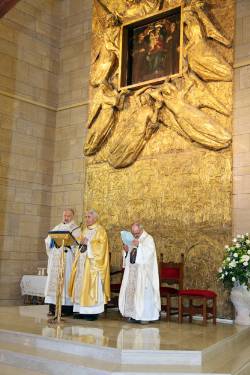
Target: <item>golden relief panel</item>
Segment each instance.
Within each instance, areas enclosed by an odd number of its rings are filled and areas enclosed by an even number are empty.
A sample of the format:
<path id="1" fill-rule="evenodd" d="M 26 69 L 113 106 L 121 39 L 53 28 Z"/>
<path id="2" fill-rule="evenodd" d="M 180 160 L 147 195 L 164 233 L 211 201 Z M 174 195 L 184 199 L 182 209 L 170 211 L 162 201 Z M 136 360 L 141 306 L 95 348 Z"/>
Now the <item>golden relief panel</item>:
<path id="1" fill-rule="evenodd" d="M 232 155 L 231 145 L 232 95 L 232 68 L 233 52 L 232 45 L 234 21 L 234 2 L 230 0 L 186 1 L 135 1 L 94 0 L 92 58 L 90 85 L 91 99 L 84 152 L 87 157 L 86 166 L 85 207 L 93 207 L 100 213 L 102 221 L 109 233 L 113 264 L 119 266 L 121 245 L 119 234 L 121 229 L 128 228 L 133 221 L 140 221 L 154 237 L 159 255 L 162 251 L 166 260 L 178 260 L 182 251 L 185 255 L 185 287 L 210 288 L 219 293 L 219 313 L 227 317 L 231 312 L 226 295 L 216 279 L 216 274 L 222 258 L 224 245 L 231 237 Z M 136 53 L 141 50 L 150 70 L 166 61 L 163 51 L 167 50 L 174 28 L 170 23 L 179 22 L 167 17 L 174 14 L 175 7 L 181 7 L 180 18 L 180 40 L 175 44 L 181 60 L 179 75 L 174 71 L 145 83 L 138 75 L 138 70 L 131 74 L 132 85 L 121 85 L 121 64 L 121 55 L 123 48 L 129 53 L 129 45 L 123 46 L 122 31 L 127 24 L 138 43 L 143 39 L 143 48 L 137 48 Z M 134 57 L 131 70 L 139 68 Z M 160 38 L 157 43 L 153 43 L 153 37 Z"/>

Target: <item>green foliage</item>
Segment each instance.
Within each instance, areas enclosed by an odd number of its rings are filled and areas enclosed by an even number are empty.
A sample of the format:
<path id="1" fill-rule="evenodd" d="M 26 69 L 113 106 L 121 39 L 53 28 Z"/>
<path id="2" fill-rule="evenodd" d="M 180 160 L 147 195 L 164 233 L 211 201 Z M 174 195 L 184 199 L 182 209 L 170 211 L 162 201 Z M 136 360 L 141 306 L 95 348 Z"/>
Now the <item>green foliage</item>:
<path id="1" fill-rule="evenodd" d="M 248 233 L 242 235 L 237 235 L 237 238 L 234 238 L 231 246 L 225 246 L 225 252 L 224 259 L 221 266 L 218 271 L 218 277 L 224 284 L 225 288 L 231 288 L 235 285 L 247 285 L 249 290 L 250 274 L 250 237 Z"/>

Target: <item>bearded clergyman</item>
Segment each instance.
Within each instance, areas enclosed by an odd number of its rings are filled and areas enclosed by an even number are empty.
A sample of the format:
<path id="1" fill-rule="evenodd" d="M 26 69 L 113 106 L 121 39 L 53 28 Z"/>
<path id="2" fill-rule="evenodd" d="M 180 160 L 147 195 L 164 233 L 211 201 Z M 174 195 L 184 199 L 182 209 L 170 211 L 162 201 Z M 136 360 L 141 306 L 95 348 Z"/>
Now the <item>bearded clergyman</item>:
<path id="1" fill-rule="evenodd" d="M 74 318 L 82 318 L 88 320 L 96 320 L 100 313 L 104 312 L 104 306 L 110 299 L 110 277 L 109 254 L 108 239 L 106 231 L 102 225 L 98 223 L 98 215 L 95 210 L 91 210 L 86 213 L 86 227 L 82 233 L 80 242 L 81 244 L 78 251 L 73 265 L 69 289 L 69 294 L 72 298 L 74 305 Z"/>
<path id="2" fill-rule="evenodd" d="M 134 238 L 129 246 L 125 244 L 123 248 L 124 265 L 125 267 L 119 298 L 119 309 L 122 315 L 127 318 L 129 322 L 133 322 L 145 324 L 159 319 L 161 305 L 159 287 L 159 281 L 158 268 L 155 244 L 152 236 L 145 231 L 140 223 L 134 223 L 131 231 Z"/>
<path id="3" fill-rule="evenodd" d="M 63 250 L 65 253 L 65 257 L 64 284 L 62 292 L 62 316 L 69 315 L 73 313 L 73 305 L 71 300 L 68 294 L 68 288 L 72 266 L 77 246 L 76 243 L 71 246 L 65 247 L 57 247 L 56 241 L 54 241 L 49 234 L 45 240 L 46 250 L 48 257 L 48 274 L 47 281 L 45 289 L 45 303 L 49 304 L 49 315 L 53 316 L 55 313 L 55 308 L 57 291 L 58 287 L 60 266 L 60 261 Z M 80 237 L 80 231 L 79 227 L 75 224 L 74 219 L 74 210 L 70 208 L 63 211 L 63 215 L 62 222 L 58 225 L 53 228 L 53 231 L 70 231 L 75 238 Z"/>

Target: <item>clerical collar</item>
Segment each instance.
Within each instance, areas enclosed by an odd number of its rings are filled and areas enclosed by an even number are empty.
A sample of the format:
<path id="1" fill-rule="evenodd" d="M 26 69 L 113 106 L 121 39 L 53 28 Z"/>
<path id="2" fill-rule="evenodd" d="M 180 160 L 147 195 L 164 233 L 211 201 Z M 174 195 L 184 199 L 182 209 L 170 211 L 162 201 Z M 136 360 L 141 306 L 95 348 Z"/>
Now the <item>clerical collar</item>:
<path id="1" fill-rule="evenodd" d="M 91 230 L 96 229 L 97 225 L 97 223 L 94 224 L 90 226 L 87 226 L 87 229 Z"/>

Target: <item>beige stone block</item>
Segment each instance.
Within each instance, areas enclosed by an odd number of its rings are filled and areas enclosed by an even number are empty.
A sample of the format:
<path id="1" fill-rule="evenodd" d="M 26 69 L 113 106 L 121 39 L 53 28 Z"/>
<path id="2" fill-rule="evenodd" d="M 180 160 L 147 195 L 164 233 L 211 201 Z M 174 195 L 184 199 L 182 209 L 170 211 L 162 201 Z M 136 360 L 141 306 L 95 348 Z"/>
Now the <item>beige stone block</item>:
<path id="1" fill-rule="evenodd" d="M 234 114 L 233 112 L 234 118 L 238 118 L 247 117 L 245 116 L 249 115 L 249 107 L 247 106 L 245 107 L 237 108 L 236 106 L 234 109 Z"/>
<path id="2" fill-rule="evenodd" d="M 53 128 L 43 125 L 37 123 L 36 126 L 32 126 L 31 133 L 32 131 L 32 135 L 38 138 L 41 138 L 53 142 L 54 138 L 54 128 Z"/>
<path id="3" fill-rule="evenodd" d="M 13 214 L 21 214 L 25 213 L 25 208 L 24 210 L 25 205 L 23 201 L 19 202 L 16 200 L 14 202 L 10 201 L 5 205 L 5 212 L 7 212 Z M 4 209 L 3 207 L 3 211 L 4 213 Z"/>
<path id="4" fill-rule="evenodd" d="M 78 173 L 71 173 L 63 175 L 63 183 L 64 187 L 65 185 L 69 185 L 76 184 L 81 182 L 81 175 Z"/>
<path id="5" fill-rule="evenodd" d="M 36 169 L 40 170 L 38 171 L 42 173 L 47 173 L 47 171 L 53 170 L 53 165 L 51 161 L 49 160 L 42 160 L 40 159 L 35 161 L 36 166 Z"/>
<path id="6" fill-rule="evenodd" d="M 23 82 L 30 82 L 29 79 L 29 65 L 27 62 L 19 60 L 16 60 L 15 67 L 14 77 L 18 80 L 22 81 Z"/>
<path id="7" fill-rule="evenodd" d="M 40 190 L 42 191 L 33 191 L 32 193 L 32 197 L 31 202 L 35 204 L 46 205 L 50 205 L 51 201 L 51 199 L 52 195 L 50 191 L 44 191 Z"/>
<path id="8" fill-rule="evenodd" d="M 233 125 L 233 131 L 234 135 L 241 134 L 250 133 L 250 120 L 249 116 L 241 116 L 243 117 L 234 118 Z"/>
<path id="9" fill-rule="evenodd" d="M 89 105 L 85 104 L 84 105 L 77 107 L 71 110 L 70 117 L 71 123 L 73 124 L 77 123 L 81 123 L 81 122 L 86 120 L 88 116 L 88 106 Z"/>
<path id="10" fill-rule="evenodd" d="M 53 191 L 52 196 L 52 204 L 56 206 L 63 205 L 64 203 L 64 194 L 61 192 L 60 194 L 59 192 L 55 193 Z"/>
<path id="11" fill-rule="evenodd" d="M 71 110 L 64 110 L 56 113 L 56 124 L 57 128 L 63 127 L 66 126 L 71 123 Z"/>
<path id="12" fill-rule="evenodd" d="M 28 49 L 31 47 L 27 46 L 28 47 L 24 48 L 20 51 L 18 51 L 18 59 L 22 60 L 26 62 L 39 68 L 42 68 L 43 66 L 42 62 L 43 60 L 43 56 L 35 52 L 37 51 L 33 50 Z"/>
<path id="13" fill-rule="evenodd" d="M 2 184 L 0 184 L 0 196 L 2 200 L 14 201 L 16 192 L 16 189 L 14 187 L 10 187 Z"/>
<path id="14" fill-rule="evenodd" d="M 83 199 L 82 195 L 82 191 L 80 191 L 74 190 L 76 191 L 72 191 L 68 192 L 68 191 L 64 193 L 64 199 L 65 203 L 66 203 L 71 206 L 72 205 L 79 204 L 81 203 Z"/>
<path id="15" fill-rule="evenodd" d="M 55 25 L 51 25 L 40 20 L 36 20 L 35 22 L 36 26 L 35 26 L 37 34 L 41 34 L 51 40 L 59 41 L 60 35 L 60 29 Z"/>
<path id="16" fill-rule="evenodd" d="M 235 48 L 235 61 L 237 61 L 239 59 L 245 58 L 250 56 L 250 42 L 239 45 Z"/>
<path id="17" fill-rule="evenodd" d="M 36 148 L 36 157 L 43 160 L 50 161 L 52 162 L 53 160 L 54 145 L 52 141 L 52 140 L 48 141 L 44 141 L 40 143 L 37 143 Z M 49 170 L 48 170 L 49 172 L 52 168 L 52 165 L 51 165 Z"/>
<path id="18" fill-rule="evenodd" d="M 42 56 L 42 63 L 41 67 L 45 70 L 47 70 L 55 74 L 58 74 L 59 72 L 59 62 L 57 60 L 53 60 L 49 57 L 45 56 Z"/>
<path id="19" fill-rule="evenodd" d="M 249 16 L 250 16 L 250 4 L 248 0 L 237 0 L 236 3 L 236 11 L 237 19 L 242 17 L 243 18 Z"/>
<path id="20" fill-rule="evenodd" d="M 250 164 L 249 166 L 234 168 L 233 171 L 233 175 L 238 176 L 242 175 L 246 175 L 250 174 Z"/>
<path id="21" fill-rule="evenodd" d="M 84 166 L 83 159 L 81 158 L 77 158 L 79 159 L 73 160 L 72 170 L 75 172 L 81 173 L 82 175 Z"/>
<path id="22" fill-rule="evenodd" d="M 233 153 L 235 154 L 241 152 L 250 152 L 250 134 L 245 134 L 241 135 L 235 135 L 233 138 Z"/>
<path id="23" fill-rule="evenodd" d="M 11 42 L 14 42 L 16 39 L 16 34 L 15 30 L 8 25 L 6 25 L 2 22 L 0 22 L 0 37 Z"/>
<path id="24" fill-rule="evenodd" d="M 17 58 L 17 52 L 18 54 L 17 45 L 14 43 L 9 41 L 2 38 L 0 38 L 0 53 L 11 57 L 13 58 Z"/>
<path id="25" fill-rule="evenodd" d="M 38 12 L 38 9 L 32 6 L 32 4 L 26 1 L 22 1 L 22 2 L 17 3 L 15 7 L 19 10 L 33 17 L 33 18 L 37 18 L 39 16 L 40 12 Z"/>
<path id="26" fill-rule="evenodd" d="M 27 203 L 31 202 L 32 195 L 32 191 L 31 189 L 27 190 L 28 189 L 22 189 L 18 188 L 16 189 L 15 198 L 15 202 Z"/>
<path id="27" fill-rule="evenodd" d="M 30 30 L 35 30 L 35 21 L 34 17 L 20 10 L 15 7 L 13 7 L 5 16 L 5 18 L 22 26 L 25 25 L 26 28 Z"/>
<path id="28" fill-rule="evenodd" d="M 242 175 L 238 176 L 234 176 L 233 179 L 233 193 L 236 194 L 249 194 L 250 192 L 250 175 Z"/>
<path id="29" fill-rule="evenodd" d="M 240 209 L 247 210 L 245 209 L 250 210 L 250 194 L 239 194 L 235 195 L 234 193 L 233 198 L 233 208 L 235 209 L 242 210 Z"/>
<path id="30" fill-rule="evenodd" d="M 27 214 L 39 216 L 45 219 L 49 220 L 50 214 L 50 210 L 51 210 L 49 205 L 39 205 L 29 204 L 25 204 L 24 209 L 24 213 Z"/>
<path id="31" fill-rule="evenodd" d="M 238 45 L 242 43 L 243 41 L 243 18 L 237 18 L 237 21 L 235 25 L 235 44 Z"/>
<path id="32" fill-rule="evenodd" d="M 240 88 L 243 89 L 250 88 L 250 66 L 248 66 L 240 68 Z M 249 57 L 250 55 L 250 43 L 249 45 Z M 249 106 L 249 103 L 248 104 Z"/>
<path id="33" fill-rule="evenodd" d="M 240 167 L 245 167 L 250 165 L 250 153 L 248 152 L 241 153 L 235 154 L 233 160 L 233 164 L 235 168 Z"/>
<path id="34" fill-rule="evenodd" d="M 15 59 L 12 59 L 14 58 L 3 53 L 0 53 L 0 70 L 3 74 L 4 71 L 4 75 L 8 77 L 13 77 L 14 73 L 15 65 Z"/>
<path id="35" fill-rule="evenodd" d="M 61 172 L 62 174 L 66 174 L 72 172 L 73 166 L 73 160 L 63 160 L 61 164 Z"/>

